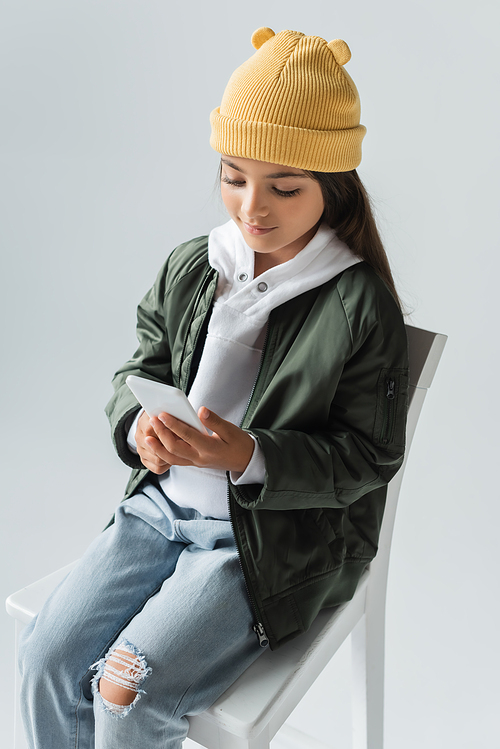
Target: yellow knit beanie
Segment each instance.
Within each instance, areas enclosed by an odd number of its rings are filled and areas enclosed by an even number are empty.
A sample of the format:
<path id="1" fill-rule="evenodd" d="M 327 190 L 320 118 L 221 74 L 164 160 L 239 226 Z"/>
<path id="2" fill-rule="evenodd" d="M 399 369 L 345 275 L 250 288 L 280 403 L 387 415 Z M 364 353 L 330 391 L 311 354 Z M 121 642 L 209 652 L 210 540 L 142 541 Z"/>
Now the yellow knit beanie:
<path id="1" fill-rule="evenodd" d="M 353 81 L 343 68 L 351 56 L 348 45 L 339 38 L 328 43 L 324 39 L 288 30 L 275 34 L 271 29 L 263 27 L 254 32 L 251 43 L 258 50 L 233 73 L 225 90 L 220 108 L 213 110 L 210 117 L 212 129 L 210 141 L 212 148 L 221 153 L 314 171 L 335 172 L 349 171 L 357 167 L 361 160 L 361 143 L 366 130 L 360 123 L 360 103 L 358 93 Z"/>

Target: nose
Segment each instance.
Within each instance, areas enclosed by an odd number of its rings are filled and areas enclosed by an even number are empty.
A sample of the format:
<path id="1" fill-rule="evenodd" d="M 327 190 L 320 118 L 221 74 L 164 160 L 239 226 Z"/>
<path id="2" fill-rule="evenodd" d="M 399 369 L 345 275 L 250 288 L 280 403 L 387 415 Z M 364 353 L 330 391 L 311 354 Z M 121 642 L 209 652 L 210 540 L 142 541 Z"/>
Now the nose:
<path id="1" fill-rule="evenodd" d="M 253 185 L 247 184 L 245 188 L 242 204 L 242 210 L 247 218 L 250 219 L 267 216 L 269 212 L 269 209 L 264 188 L 257 185 Z"/>

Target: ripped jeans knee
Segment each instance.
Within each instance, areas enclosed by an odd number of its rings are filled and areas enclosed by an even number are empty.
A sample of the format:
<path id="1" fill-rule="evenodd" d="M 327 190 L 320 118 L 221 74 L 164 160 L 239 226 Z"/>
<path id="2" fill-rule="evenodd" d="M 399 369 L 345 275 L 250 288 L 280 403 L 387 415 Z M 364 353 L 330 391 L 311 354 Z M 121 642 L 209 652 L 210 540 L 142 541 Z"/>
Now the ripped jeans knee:
<path id="1" fill-rule="evenodd" d="M 98 670 L 92 680 L 92 690 L 95 698 L 101 701 L 103 709 L 115 716 L 125 717 L 137 703 L 144 691 L 141 687 L 145 679 L 152 671 L 141 652 L 132 644 L 126 640 L 122 640 L 118 646 L 111 648 L 102 659 L 91 666 Z"/>

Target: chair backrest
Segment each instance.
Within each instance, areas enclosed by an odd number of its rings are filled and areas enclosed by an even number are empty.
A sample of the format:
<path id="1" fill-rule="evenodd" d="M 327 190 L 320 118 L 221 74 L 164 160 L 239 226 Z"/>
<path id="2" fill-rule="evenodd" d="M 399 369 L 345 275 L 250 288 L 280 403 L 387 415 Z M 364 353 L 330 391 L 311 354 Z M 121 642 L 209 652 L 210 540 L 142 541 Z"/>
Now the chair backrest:
<path id="1" fill-rule="evenodd" d="M 408 340 L 410 384 L 409 393 L 409 405 L 406 436 L 406 455 L 405 460 L 400 470 L 389 484 L 385 511 L 379 541 L 379 547 L 377 555 L 371 565 L 371 572 L 383 579 L 387 579 L 390 549 L 399 493 L 404 474 L 407 459 L 417 423 L 427 391 L 431 384 L 447 340 L 447 336 L 407 325 L 406 328 Z M 381 594 L 380 589 L 376 595 Z"/>

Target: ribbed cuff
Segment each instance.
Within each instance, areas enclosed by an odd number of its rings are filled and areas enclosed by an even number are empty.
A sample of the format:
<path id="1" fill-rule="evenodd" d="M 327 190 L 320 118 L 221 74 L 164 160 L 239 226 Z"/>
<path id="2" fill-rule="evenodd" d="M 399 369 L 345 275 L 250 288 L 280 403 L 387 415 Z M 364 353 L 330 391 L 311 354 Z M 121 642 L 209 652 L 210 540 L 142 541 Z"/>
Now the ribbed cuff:
<path id="1" fill-rule="evenodd" d="M 327 172 L 341 172 L 354 170 L 361 163 L 361 144 L 367 129 L 362 124 L 350 129 L 326 131 L 297 128 L 258 121 L 246 121 L 233 119 L 220 114 L 220 108 L 212 110 L 210 118 L 212 129 L 210 144 L 219 153 L 314 171 Z"/>

